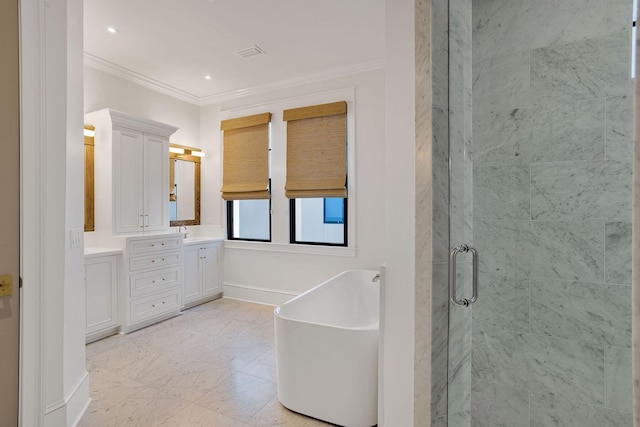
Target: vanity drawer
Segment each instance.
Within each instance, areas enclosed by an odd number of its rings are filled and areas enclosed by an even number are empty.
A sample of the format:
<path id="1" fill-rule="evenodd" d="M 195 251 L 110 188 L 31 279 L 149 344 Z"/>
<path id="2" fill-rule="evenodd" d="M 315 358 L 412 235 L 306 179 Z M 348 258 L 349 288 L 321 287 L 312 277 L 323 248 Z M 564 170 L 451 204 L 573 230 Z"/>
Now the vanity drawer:
<path id="1" fill-rule="evenodd" d="M 175 233 L 175 235 L 165 235 L 160 237 L 137 239 L 130 239 L 128 242 L 128 251 L 130 255 L 132 255 L 161 250 L 171 250 L 180 249 L 182 246 L 182 235 Z"/>
<path id="2" fill-rule="evenodd" d="M 182 285 L 182 269 L 177 267 L 160 270 L 130 275 L 130 295 L 132 298 L 154 293 L 169 288 Z"/>
<path id="3" fill-rule="evenodd" d="M 130 304 L 131 323 L 137 323 L 158 315 L 180 309 L 182 304 L 181 295 L 182 289 L 178 287 L 160 294 L 148 297 L 132 300 Z"/>
<path id="4" fill-rule="evenodd" d="M 152 268 L 160 268 L 183 263 L 183 251 L 169 251 L 171 252 L 151 254 L 143 256 L 129 257 L 129 272 Z"/>

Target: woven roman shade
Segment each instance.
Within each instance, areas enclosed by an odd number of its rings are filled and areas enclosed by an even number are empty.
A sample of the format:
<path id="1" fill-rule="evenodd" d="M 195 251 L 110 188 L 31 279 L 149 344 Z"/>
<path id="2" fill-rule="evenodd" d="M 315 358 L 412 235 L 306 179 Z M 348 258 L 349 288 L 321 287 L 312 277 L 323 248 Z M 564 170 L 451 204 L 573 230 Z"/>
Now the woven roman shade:
<path id="1" fill-rule="evenodd" d="M 346 101 L 286 110 L 283 114 L 283 120 L 287 122 L 287 167 L 285 191 L 285 196 L 289 198 L 304 198 L 347 197 L 346 181 L 347 171 L 346 136 Z"/>
<path id="2" fill-rule="evenodd" d="M 221 121 L 221 129 L 224 133 L 223 138 L 223 183 L 221 191 L 223 200 L 269 199 L 269 123 L 271 119 L 271 113 L 265 113 Z"/>

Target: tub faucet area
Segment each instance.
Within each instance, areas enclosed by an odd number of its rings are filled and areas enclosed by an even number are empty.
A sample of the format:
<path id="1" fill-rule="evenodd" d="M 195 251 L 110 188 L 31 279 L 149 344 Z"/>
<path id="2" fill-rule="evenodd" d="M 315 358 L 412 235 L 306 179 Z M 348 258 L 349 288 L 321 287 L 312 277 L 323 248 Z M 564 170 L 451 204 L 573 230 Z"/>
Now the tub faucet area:
<path id="1" fill-rule="evenodd" d="M 379 273 L 377 274 L 372 278 L 372 282 L 374 282 L 374 283 L 379 281 L 380 279 L 380 275 Z"/>

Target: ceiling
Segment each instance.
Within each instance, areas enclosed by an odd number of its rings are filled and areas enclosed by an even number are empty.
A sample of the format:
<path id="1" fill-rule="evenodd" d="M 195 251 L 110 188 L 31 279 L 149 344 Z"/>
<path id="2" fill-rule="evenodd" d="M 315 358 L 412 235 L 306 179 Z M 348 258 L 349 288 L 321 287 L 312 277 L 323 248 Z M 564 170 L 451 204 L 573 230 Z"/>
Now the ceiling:
<path id="1" fill-rule="evenodd" d="M 84 37 L 85 63 L 198 104 L 254 89 L 363 69 L 380 67 L 384 59 L 385 0 L 84 0 Z M 243 58 L 234 52 L 257 45 L 265 54 Z M 107 32 L 108 27 L 116 28 L 116 33 Z"/>

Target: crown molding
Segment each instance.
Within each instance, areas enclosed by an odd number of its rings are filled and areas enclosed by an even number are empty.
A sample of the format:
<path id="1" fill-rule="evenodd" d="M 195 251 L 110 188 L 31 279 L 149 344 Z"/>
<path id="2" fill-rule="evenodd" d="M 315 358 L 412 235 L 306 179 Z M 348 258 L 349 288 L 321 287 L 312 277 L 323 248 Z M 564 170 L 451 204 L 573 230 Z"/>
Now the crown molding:
<path id="1" fill-rule="evenodd" d="M 386 68 L 384 59 L 375 60 L 346 67 L 332 69 L 317 73 L 309 74 L 289 79 L 256 86 L 249 88 L 225 92 L 200 98 L 201 105 L 205 106 L 240 98 L 253 95 L 262 94 L 274 91 L 327 80 L 349 75 Z"/>
<path id="2" fill-rule="evenodd" d="M 153 79 L 131 70 L 86 52 L 84 52 L 84 64 L 89 66 L 164 94 L 199 106 L 205 106 L 241 98 L 248 96 L 262 94 L 274 91 L 327 80 L 349 75 L 381 69 L 385 68 L 385 59 L 380 59 L 345 67 L 337 68 L 279 81 L 253 87 L 214 94 L 200 97 Z"/>
<path id="3" fill-rule="evenodd" d="M 148 77 L 136 72 L 86 52 L 84 52 L 84 64 L 91 67 L 122 78 L 142 86 L 156 91 L 161 93 L 193 104 L 200 105 L 200 98 L 192 94 Z"/>

